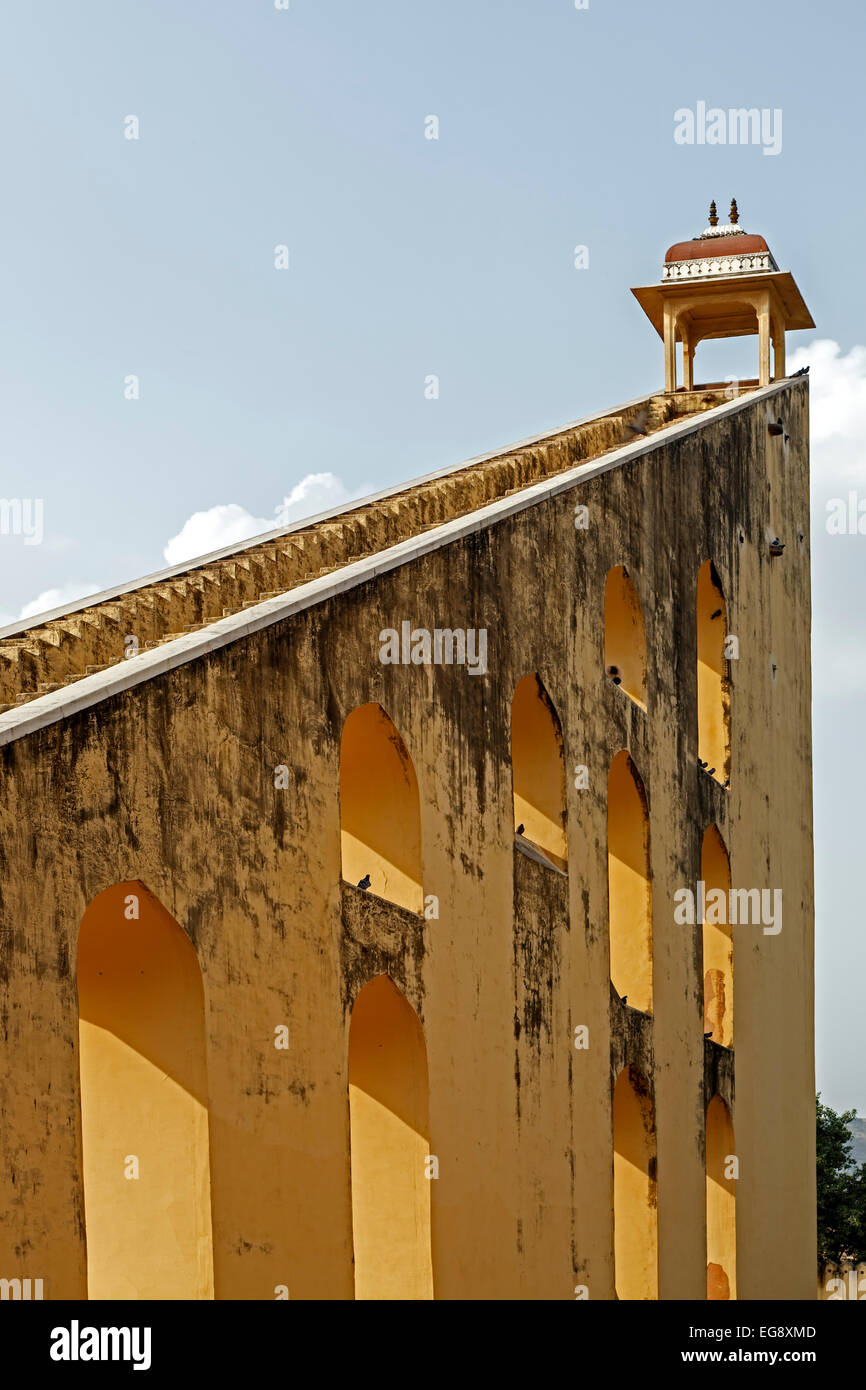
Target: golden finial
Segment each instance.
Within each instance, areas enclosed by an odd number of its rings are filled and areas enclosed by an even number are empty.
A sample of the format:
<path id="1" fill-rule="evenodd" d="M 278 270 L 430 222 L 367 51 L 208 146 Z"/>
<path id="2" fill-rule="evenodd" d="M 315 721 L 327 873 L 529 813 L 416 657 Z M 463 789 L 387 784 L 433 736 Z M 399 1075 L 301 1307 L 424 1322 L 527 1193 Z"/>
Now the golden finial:
<path id="1" fill-rule="evenodd" d="M 710 205 L 709 214 L 709 225 L 715 227 L 718 223 L 718 216 L 715 201 L 713 200 Z"/>
<path id="2" fill-rule="evenodd" d="M 731 225 L 737 225 L 738 221 L 738 208 L 736 199 L 732 199 L 730 210 L 730 221 Z"/>

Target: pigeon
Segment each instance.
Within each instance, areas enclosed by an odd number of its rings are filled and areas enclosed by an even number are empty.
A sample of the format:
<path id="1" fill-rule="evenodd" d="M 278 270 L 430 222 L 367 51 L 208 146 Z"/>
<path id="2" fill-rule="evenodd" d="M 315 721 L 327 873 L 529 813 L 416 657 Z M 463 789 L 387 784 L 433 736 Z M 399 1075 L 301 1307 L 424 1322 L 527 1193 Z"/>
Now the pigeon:
<path id="1" fill-rule="evenodd" d="M 369 889 L 371 885 L 371 880 L 369 872 L 358 882 L 358 887 L 363 890 Z"/>
<path id="2" fill-rule="evenodd" d="M 617 676 L 613 676 L 613 684 L 617 686 L 621 685 L 622 681 L 621 682 L 621 677 Z"/>
<path id="3" fill-rule="evenodd" d="M 809 373 L 809 365 L 807 365 L 792 374 L 793 378 L 799 377 L 805 375 Z"/>
<path id="4" fill-rule="evenodd" d="M 525 827 L 523 823 L 520 823 L 516 829 L 516 834 L 523 835 L 525 830 Z"/>
<path id="5" fill-rule="evenodd" d="M 709 1031 L 704 1033 L 704 1039 L 708 1039 L 712 1037 L 712 1030 Z"/>
<path id="6" fill-rule="evenodd" d="M 633 434 L 643 436 L 647 435 L 648 431 L 647 427 L 649 415 L 649 406 L 645 405 L 634 415 L 634 423 L 630 422 L 626 422 L 626 429 Z"/>
<path id="7" fill-rule="evenodd" d="M 627 995 L 622 995 L 621 1000 L 622 1004 L 627 1004 Z"/>
<path id="8" fill-rule="evenodd" d="M 785 547 L 784 543 L 777 537 L 770 542 L 770 555 L 776 557 L 781 556 Z"/>
<path id="9" fill-rule="evenodd" d="M 714 620 L 721 616 L 723 611 L 720 607 L 711 614 L 711 620 Z"/>
<path id="10" fill-rule="evenodd" d="M 715 773 L 716 769 L 714 768 L 709 768 L 707 769 L 708 775 L 713 776 Z"/>

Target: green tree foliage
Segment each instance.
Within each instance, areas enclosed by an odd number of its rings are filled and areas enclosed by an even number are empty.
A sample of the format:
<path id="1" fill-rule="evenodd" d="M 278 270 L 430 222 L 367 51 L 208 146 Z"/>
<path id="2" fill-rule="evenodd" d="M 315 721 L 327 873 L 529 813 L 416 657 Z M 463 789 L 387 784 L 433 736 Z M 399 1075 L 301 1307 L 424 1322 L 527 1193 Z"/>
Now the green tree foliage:
<path id="1" fill-rule="evenodd" d="M 849 1125 L 857 1113 L 853 1110 L 838 1114 L 820 1101 L 820 1092 L 816 1098 L 817 1114 L 817 1219 L 819 1260 L 822 1264 L 850 1259 L 857 1263 L 866 1259 L 866 1163 L 856 1167 L 853 1161 L 852 1140 Z"/>

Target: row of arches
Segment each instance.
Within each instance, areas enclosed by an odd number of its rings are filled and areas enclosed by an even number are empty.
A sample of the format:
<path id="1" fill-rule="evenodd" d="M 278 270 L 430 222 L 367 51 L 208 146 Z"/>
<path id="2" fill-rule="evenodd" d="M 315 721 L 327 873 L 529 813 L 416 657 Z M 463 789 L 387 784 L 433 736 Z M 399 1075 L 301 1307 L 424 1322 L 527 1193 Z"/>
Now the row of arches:
<path id="1" fill-rule="evenodd" d="M 696 604 L 697 636 L 697 701 L 698 757 L 705 771 L 721 784 L 726 786 L 730 776 L 730 686 L 727 643 L 728 636 L 727 607 L 719 575 L 711 561 L 705 561 L 698 573 Z M 645 627 L 640 600 L 634 583 L 625 565 L 611 568 L 606 578 L 604 609 L 604 659 L 606 674 L 642 709 L 647 709 L 647 668 Z"/>
<path id="2" fill-rule="evenodd" d="M 418 913 L 422 907 L 420 808 L 416 775 L 404 742 L 381 706 L 370 703 L 352 711 L 345 723 L 341 744 L 340 789 L 343 878 L 351 882 L 367 881 L 374 893 Z M 517 684 L 512 703 L 512 751 L 515 827 L 559 868 L 566 868 L 565 771 L 561 726 L 558 715 L 538 675 L 530 673 Z M 698 757 L 706 771 L 719 783 L 728 782 L 730 763 L 730 689 L 726 651 L 727 616 L 724 595 L 714 566 L 708 560 L 699 570 L 697 590 L 697 656 Z M 646 638 L 640 600 L 625 565 L 610 570 L 605 587 L 605 667 L 612 678 L 640 708 L 646 708 Z M 624 769 L 611 768 L 612 790 L 625 796 Z M 633 810 L 625 810 L 625 820 L 635 820 Z"/>
<path id="3" fill-rule="evenodd" d="M 424 903 L 419 789 L 411 757 L 395 725 L 379 704 L 367 704 L 353 711 L 345 722 L 341 746 L 340 783 L 342 877 L 418 914 Z M 608 775 L 608 896 L 610 975 L 616 992 L 636 1009 L 653 1012 L 652 906 L 649 809 L 644 783 L 630 754 L 624 749 L 613 758 Z M 537 672 L 520 680 L 513 695 L 511 727 L 514 833 L 560 871 L 567 872 L 566 773 L 561 724 L 556 710 Z M 704 1030 L 725 1047 L 733 1043 L 733 946 L 730 927 L 702 923 Z M 703 838 L 700 874 L 708 889 L 723 888 L 726 902 L 731 883 L 727 850 L 718 828 L 712 824 Z"/>
<path id="4" fill-rule="evenodd" d="M 614 1204 L 614 1262 L 616 1297 L 626 1300 L 655 1300 L 658 1296 L 657 1171 L 654 1105 L 650 1087 L 637 1067 L 630 1065 L 621 1071 L 615 1083 L 613 1097 Z M 728 1105 L 717 1093 L 706 1110 L 705 1129 L 707 1300 L 716 1301 L 736 1299 L 736 1161 L 733 1125 Z"/>
<path id="5" fill-rule="evenodd" d="M 87 909 L 80 928 L 77 964 L 81 1117 L 88 1293 L 89 1299 L 212 1299 L 214 1291 L 207 1056 L 203 981 L 195 950 L 184 930 L 142 883 L 128 882 L 103 891 Z M 422 1028 L 415 1011 L 389 978 L 383 974 L 362 989 L 352 1010 L 348 1054 L 352 1210 L 356 1298 L 426 1299 L 433 1295 L 430 1231 L 431 1183 L 424 1167 L 430 1152 L 427 1058 Z"/>
<path id="6" fill-rule="evenodd" d="M 211 1299 L 214 1294 L 206 1040 L 203 984 L 195 952 L 184 931 L 142 883 L 127 883 L 101 893 L 82 919 L 78 956 L 80 1093 L 89 1298 L 94 1299 Z M 432 1163 L 426 1043 L 418 1015 L 388 976 L 380 975 L 361 989 L 352 1009 L 348 1047 L 351 1196 L 356 1299 L 426 1300 L 434 1296 L 431 1226 Z M 658 1297 L 657 1194 L 654 1105 L 650 1086 L 635 1066 L 622 1070 L 612 1092 L 614 1249 L 617 1296 L 623 1300 Z M 736 1235 L 732 1117 L 718 1094 L 706 1110 L 707 1298 L 735 1298 Z"/>

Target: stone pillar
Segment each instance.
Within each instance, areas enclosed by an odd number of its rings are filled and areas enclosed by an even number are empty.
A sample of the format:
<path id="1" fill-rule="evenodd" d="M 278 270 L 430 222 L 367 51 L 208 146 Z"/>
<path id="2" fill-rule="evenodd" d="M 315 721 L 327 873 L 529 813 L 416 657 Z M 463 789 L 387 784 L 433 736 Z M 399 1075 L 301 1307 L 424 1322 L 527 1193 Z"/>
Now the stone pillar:
<path id="1" fill-rule="evenodd" d="M 696 344 L 690 326 L 684 322 L 680 328 L 680 334 L 683 346 L 683 382 L 685 391 L 693 389 L 693 370 L 694 354 Z"/>
<path id="2" fill-rule="evenodd" d="M 773 346 L 773 380 L 779 380 L 786 376 L 785 350 L 785 334 L 784 323 L 777 318 L 773 322 L 772 342 Z"/>
<path id="3" fill-rule="evenodd" d="M 759 350 L 759 386 L 770 384 L 770 318 L 769 295 L 765 293 L 758 298 L 756 305 L 758 320 Z"/>
<path id="4" fill-rule="evenodd" d="M 672 305 L 665 301 L 664 308 L 664 340 L 665 362 L 665 392 L 673 392 L 677 390 L 676 371 L 676 315 Z"/>

